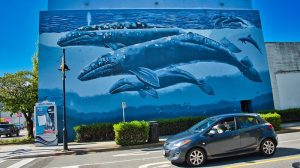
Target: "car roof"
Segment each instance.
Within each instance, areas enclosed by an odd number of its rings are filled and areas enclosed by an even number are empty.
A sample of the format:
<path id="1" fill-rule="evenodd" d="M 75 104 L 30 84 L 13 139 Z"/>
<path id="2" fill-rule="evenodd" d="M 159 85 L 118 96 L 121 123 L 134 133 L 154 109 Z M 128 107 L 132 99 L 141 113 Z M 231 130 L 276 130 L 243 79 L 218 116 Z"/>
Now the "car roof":
<path id="1" fill-rule="evenodd" d="M 221 119 L 221 118 L 236 117 L 240 117 L 247 116 L 245 117 L 250 116 L 255 117 L 259 115 L 255 113 L 231 113 L 229 114 L 224 114 L 213 116 L 215 118 Z"/>

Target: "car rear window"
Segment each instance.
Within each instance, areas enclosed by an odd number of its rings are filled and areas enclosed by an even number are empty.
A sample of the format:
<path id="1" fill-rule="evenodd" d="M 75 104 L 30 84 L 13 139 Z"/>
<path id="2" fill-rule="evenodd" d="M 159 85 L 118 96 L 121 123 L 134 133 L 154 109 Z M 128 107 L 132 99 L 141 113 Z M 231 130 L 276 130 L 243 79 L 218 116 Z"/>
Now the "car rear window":
<path id="1" fill-rule="evenodd" d="M 8 128 L 10 126 L 8 125 L 0 125 L 0 128 Z"/>
<path id="2" fill-rule="evenodd" d="M 259 121 L 256 117 L 250 116 L 243 116 L 241 117 L 237 117 L 237 124 L 239 129 L 243 129 L 251 127 L 256 125 L 260 123 Z"/>

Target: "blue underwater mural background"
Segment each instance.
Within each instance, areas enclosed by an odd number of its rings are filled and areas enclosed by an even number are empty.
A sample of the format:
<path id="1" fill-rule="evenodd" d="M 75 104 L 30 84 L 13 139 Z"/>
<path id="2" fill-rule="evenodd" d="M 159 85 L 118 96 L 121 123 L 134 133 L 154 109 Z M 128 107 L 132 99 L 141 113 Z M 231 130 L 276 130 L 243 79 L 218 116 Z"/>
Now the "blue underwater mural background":
<path id="1" fill-rule="evenodd" d="M 153 120 L 161 118 L 173 118 L 185 116 L 208 116 L 226 113 L 241 112 L 240 100 L 252 100 L 252 106 L 253 110 L 273 109 L 273 104 L 269 72 L 260 19 L 258 11 L 250 10 L 163 9 L 157 10 L 147 9 L 123 10 L 59 11 L 40 12 L 39 69 L 39 101 L 47 100 L 54 101 L 58 104 L 58 122 L 60 131 L 62 126 L 62 80 L 61 73 L 57 70 L 61 63 L 62 48 L 66 48 L 66 62 L 71 70 L 67 72 L 66 87 L 66 93 L 69 139 L 74 140 L 73 127 L 80 124 L 103 122 L 122 122 L 122 111 L 121 102 L 125 101 L 127 105 L 125 112 L 127 121 L 132 120 Z"/>

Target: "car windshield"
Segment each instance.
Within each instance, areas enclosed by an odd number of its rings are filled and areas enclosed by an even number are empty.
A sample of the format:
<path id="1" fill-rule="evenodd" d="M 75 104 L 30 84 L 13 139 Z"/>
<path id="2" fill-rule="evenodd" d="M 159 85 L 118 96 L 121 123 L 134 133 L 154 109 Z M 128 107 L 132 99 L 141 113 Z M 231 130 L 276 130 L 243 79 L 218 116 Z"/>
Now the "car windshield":
<path id="1" fill-rule="evenodd" d="M 190 132 L 201 132 L 205 130 L 213 124 L 216 120 L 216 118 L 208 118 L 196 124 L 189 129 Z"/>

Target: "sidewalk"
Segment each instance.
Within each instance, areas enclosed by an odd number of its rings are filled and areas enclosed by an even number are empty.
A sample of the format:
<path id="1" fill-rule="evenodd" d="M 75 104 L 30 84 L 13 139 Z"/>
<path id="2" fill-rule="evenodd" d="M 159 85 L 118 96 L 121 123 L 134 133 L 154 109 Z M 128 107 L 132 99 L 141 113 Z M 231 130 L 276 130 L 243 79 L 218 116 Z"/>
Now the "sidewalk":
<path id="1" fill-rule="evenodd" d="M 36 147 L 32 144 L 18 145 L 0 145 L 0 159 L 19 159 L 23 158 L 44 157 L 50 156 L 67 155 L 76 155 L 89 153 L 96 152 L 102 152 L 118 150 L 133 149 L 144 148 L 148 148 L 161 147 L 168 136 L 162 136 L 159 143 L 149 144 L 140 145 L 127 147 L 123 147 L 116 145 L 114 141 L 102 142 L 77 143 L 75 142 L 68 143 L 70 151 L 64 152 L 62 150 L 64 145 L 60 144 L 58 146 L 40 147 Z M 292 132 L 300 132 L 300 122 L 296 123 L 282 124 L 282 130 L 276 133 L 280 134 Z"/>
<path id="2" fill-rule="evenodd" d="M 49 156 L 70 155 L 78 155 L 90 153 L 95 152 L 103 152 L 119 150 L 133 149 L 146 148 L 151 148 L 160 147 L 162 146 L 164 141 L 162 139 L 159 143 L 147 144 L 132 146 L 127 147 L 123 147 L 119 145 L 116 145 L 114 141 L 102 142 L 93 142 L 83 143 L 69 142 L 68 145 L 70 151 L 62 151 L 63 147 L 63 145 L 61 142 L 58 146 L 38 147 L 34 146 L 33 144 L 15 145 L 0 145 L 0 160 L 3 159 L 20 159 L 24 158 L 45 157 Z"/>

